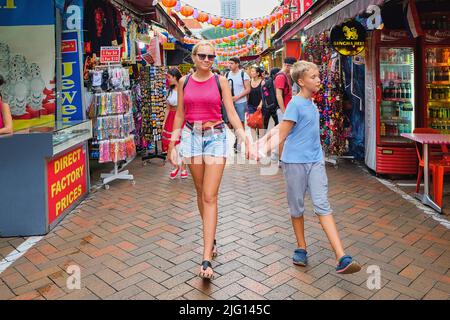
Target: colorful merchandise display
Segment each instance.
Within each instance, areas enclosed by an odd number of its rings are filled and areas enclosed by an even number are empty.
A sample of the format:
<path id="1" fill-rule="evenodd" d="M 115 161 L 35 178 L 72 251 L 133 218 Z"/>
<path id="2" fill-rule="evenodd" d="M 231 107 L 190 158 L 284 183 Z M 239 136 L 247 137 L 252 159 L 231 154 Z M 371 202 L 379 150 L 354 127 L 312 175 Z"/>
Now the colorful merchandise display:
<path id="1" fill-rule="evenodd" d="M 321 138 L 324 149 L 327 155 L 341 156 L 347 151 L 346 144 L 346 132 L 344 128 L 344 122 L 345 120 L 342 105 L 343 91 L 342 82 L 343 84 L 340 66 L 339 55 L 333 56 L 333 49 L 331 48 L 328 34 L 324 33 L 316 37 L 309 38 L 305 49 L 305 58 L 319 66 L 321 76 L 322 86 L 319 92 L 314 96 L 314 100 L 318 107 L 321 115 Z"/>
<path id="2" fill-rule="evenodd" d="M 142 101 L 142 130 L 144 137 L 147 142 L 156 142 L 162 140 L 162 127 L 165 115 L 165 103 L 167 92 L 166 81 L 167 67 L 161 67 L 151 66 L 143 69 L 141 76 L 141 87 L 143 88 Z"/>
<path id="3" fill-rule="evenodd" d="M 93 148 L 98 147 L 97 155 L 100 163 L 111 162 L 115 163 L 135 157 L 136 151 L 134 137 L 131 133 L 135 131 L 134 121 L 132 96 L 131 91 L 122 89 L 129 88 L 130 84 L 128 68 L 117 67 L 109 67 L 103 70 L 94 70 L 90 72 L 92 81 L 92 88 L 95 93 L 88 113 L 90 118 L 93 119 L 94 137 L 92 144 Z M 119 90 L 119 91 L 106 92 L 102 91 L 105 88 Z M 100 85 L 97 79 L 98 75 L 102 75 L 102 84 Z"/>

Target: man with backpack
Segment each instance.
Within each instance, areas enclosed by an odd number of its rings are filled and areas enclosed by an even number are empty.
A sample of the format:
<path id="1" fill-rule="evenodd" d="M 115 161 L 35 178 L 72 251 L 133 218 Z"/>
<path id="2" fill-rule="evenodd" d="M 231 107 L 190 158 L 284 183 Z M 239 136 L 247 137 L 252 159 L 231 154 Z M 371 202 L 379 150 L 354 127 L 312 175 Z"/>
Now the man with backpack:
<path id="1" fill-rule="evenodd" d="M 270 72 L 269 76 L 265 77 L 261 85 L 263 105 L 262 109 L 264 118 L 264 128 L 266 131 L 271 117 L 274 120 L 275 126 L 279 123 L 278 119 L 277 110 L 279 109 L 278 102 L 276 96 L 276 91 L 274 81 L 275 76 L 277 75 L 280 70 L 279 68 L 273 68 Z"/>
<path id="2" fill-rule="evenodd" d="M 236 57 L 231 57 L 229 61 L 230 72 L 227 72 L 225 76 L 229 82 L 231 89 L 234 104 L 235 108 L 244 127 L 245 121 L 245 114 L 248 108 L 247 101 L 247 97 L 251 90 L 250 85 L 250 78 L 247 73 L 240 69 L 240 59 Z M 225 111 L 223 115 L 224 122 L 228 125 L 230 129 L 234 129 L 229 122 Z M 235 152 L 240 152 L 240 146 L 237 140 L 234 145 Z"/>
<path id="3" fill-rule="evenodd" d="M 292 83 L 290 73 L 291 67 L 297 60 L 292 57 L 285 57 L 283 67 L 281 70 L 275 77 L 274 82 L 275 84 L 277 101 L 281 112 L 283 115 L 288 104 L 292 98 Z M 280 122 L 283 119 L 279 119 Z"/>
<path id="4" fill-rule="evenodd" d="M 282 120 L 287 106 L 292 98 L 292 81 L 290 73 L 292 65 L 298 61 L 293 57 L 285 57 L 283 67 L 281 70 L 275 77 L 274 82 L 276 90 L 276 99 L 278 103 L 279 109 L 277 110 L 278 120 L 280 123 Z M 284 143 L 280 143 L 278 151 L 278 155 L 274 155 L 277 157 L 281 155 L 284 147 Z M 274 160 L 274 158 L 271 159 Z"/>

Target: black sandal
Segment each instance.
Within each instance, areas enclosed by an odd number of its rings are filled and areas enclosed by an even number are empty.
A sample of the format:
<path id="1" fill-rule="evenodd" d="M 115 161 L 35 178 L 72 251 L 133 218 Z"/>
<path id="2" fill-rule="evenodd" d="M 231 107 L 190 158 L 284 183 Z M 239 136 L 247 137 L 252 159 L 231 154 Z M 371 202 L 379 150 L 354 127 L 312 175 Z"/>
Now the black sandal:
<path id="1" fill-rule="evenodd" d="M 202 263 L 202 268 L 205 272 L 207 269 L 207 268 L 211 268 L 212 270 L 212 265 L 210 261 L 204 260 Z M 199 275 L 202 279 L 211 280 L 214 278 L 214 273 L 211 277 L 205 276 L 200 271 Z"/>

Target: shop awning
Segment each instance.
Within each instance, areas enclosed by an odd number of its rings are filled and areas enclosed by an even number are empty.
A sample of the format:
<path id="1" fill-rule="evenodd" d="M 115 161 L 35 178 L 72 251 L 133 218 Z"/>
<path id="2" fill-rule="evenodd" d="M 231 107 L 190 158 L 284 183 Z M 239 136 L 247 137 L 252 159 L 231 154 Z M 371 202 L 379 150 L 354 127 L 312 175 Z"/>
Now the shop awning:
<path id="1" fill-rule="evenodd" d="M 353 18 L 365 11 L 366 11 L 369 5 L 376 5 L 381 6 L 386 0 L 345 0 L 328 11 L 324 13 L 310 22 L 309 24 L 304 27 L 304 31 L 307 36 L 314 36 L 332 28 L 333 27 L 342 23 L 347 19 Z"/>

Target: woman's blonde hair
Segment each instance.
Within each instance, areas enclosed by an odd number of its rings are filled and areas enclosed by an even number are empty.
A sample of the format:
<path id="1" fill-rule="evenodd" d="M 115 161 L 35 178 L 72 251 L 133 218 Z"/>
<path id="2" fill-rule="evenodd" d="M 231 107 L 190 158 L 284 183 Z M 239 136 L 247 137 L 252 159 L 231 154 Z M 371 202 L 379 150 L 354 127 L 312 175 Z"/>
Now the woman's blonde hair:
<path id="1" fill-rule="evenodd" d="M 306 60 L 301 60 L 295 63 L 294 63 L 291 69 L 291 76 L 294 82 L 297 84 L 299 79 L 303 79 L 304 76 L 307 71 L 314 69 L 319 69 L 317 65 L 311 62 L 305 61 Z"/>
<path id="2" fill-rule="evenodd" d="M 215 47 L 211 42 L 207 41 L 200 41 L 194 46 L 192 51 L 192 55 L 196 55 L 197 54 L 200 47 L 203 46 L 208 46 L 213 49 L 213 50 L 215 54 Z"/>

